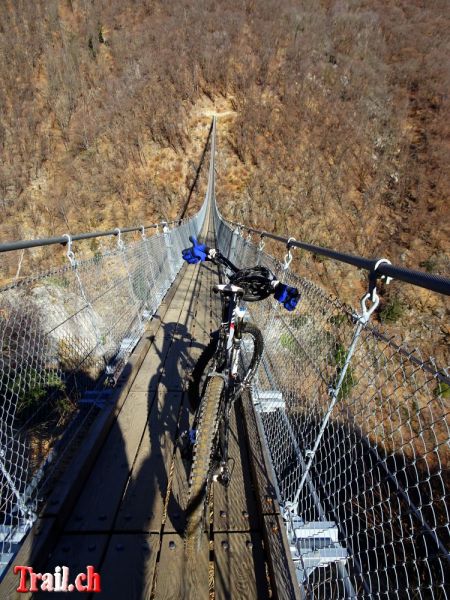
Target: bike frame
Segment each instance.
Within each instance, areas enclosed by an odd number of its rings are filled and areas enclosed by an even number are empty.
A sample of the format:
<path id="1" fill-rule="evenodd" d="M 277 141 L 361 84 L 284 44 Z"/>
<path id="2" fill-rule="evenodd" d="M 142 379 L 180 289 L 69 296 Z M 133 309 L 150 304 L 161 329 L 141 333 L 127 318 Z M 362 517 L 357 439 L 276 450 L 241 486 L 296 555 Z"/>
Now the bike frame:
<path id="1" fill-rule="evenodd" d="M 220 376 L 224 379 L 225 388 L 219 411 L 217 455 L 215 462 L 220 464 L 219 477 L 222 483 L 226 485 L 229 481 L 231 475 L 228 470 L 229 415 L 234 402 L 242 390 L 243 386 L 238 380 L 238 374 L 244 318 L 246 311 L 240 304 L 244 292 L 242 288 L 229 284 L 220 284 L 213 287 L 215 293 L 220 293 L 222 298 L 222 315 L 217 348 L 215 354 L 214 369 L 206 375 L 208 379 L 213 376 Z M 239 271 L 231 262 L 216 251 L 210 260 L 215 264 L 225 266 L 233 272 Z"/>
<path id="2" fill-rule="evenodd" d="M 246 377 L 240 382 L 238 376 L 242 337 L 244 329 L 244 318 L 247 310 L 241 307 L 241 301 L 245 290 L 229 283 L 216 285 L 213 289 L 215 293 L 220 293 L 222 300 L 222 315 L 217 348 L 214 357 L 214 367 L 207 375 L 207 379 L 213 376 L 219 376 L 224 379 L 225 385 L 223 397 L 219 406 L 218 439 L 216 456 L 211 469 L 215 471 L 218 463 L 220 467 L 218 478 L 226 486 L 232 476 L 228 469 L 229 416 L 234 402 L 239 396 L 246 384 Z M 224 266 L 235 273 L 239 270 L 225 257 L 214 250 L 214 255 L 210 260 L 215 264 Z"/>
<path id="3" fill-rule="evenodd" d="M 238 379 L 238 372 L 241 348 L 242 331 L 246 309 L 240 308 L 240 299 L 243 292 L 239 287 L 234 290 L 235 286 L 217 286 L 219 292 L 222 296 L 222 317 L 216 354 L 217 358 L 215 368 L 208 376 L 219 375 L 225 380 L 225 388 L 219 412 L 218 437 L 216 465 L 219 461 L 219 477 L 222 483 L 226 485 L 229 481 L 231 475 L 228 469 L 229 416 L 234 402 L 239 395 L 242 387 Z"/>

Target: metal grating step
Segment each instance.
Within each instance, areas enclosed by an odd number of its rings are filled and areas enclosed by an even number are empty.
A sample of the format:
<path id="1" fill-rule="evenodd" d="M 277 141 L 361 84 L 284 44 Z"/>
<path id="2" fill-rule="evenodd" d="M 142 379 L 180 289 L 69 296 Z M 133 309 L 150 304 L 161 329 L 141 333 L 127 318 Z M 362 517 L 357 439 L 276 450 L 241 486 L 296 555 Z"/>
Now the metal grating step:
<path id="1" fill-rule="evenodd" d="M 288 526 L 288 530 L 291 553 L 297 572 L 298 579 L 300 583 L 304 583 L 314 569 L 321 567 L 325 567 L 334 562 L 346 562 L 348 555 L 347 550 L 339 544 L 338 529 L 334 521 L 304 522 L 298 517 L 293 520 L 293 528 Z"/>
<path id="2" fill-rule="evenodd" d="M 281 391 L 276 390 L 260 391 L 258 389 L 257 393 L 253 394 L 254 406 L 259 412 L 266 413 L 274 412 L 278 409 L 285 409 L 285 400 L 283 399 L 283 395 Z"/>

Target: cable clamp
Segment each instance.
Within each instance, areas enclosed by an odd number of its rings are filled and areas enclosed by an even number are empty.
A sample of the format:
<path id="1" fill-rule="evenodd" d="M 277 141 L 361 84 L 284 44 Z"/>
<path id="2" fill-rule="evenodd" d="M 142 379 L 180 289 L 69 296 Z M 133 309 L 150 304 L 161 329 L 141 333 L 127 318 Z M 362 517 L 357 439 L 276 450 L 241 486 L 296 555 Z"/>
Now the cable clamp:
<path id="1" fill-rule="evenodd" d="M 383 263 L 391 265 L 392 263 L 388 259 L 382 258 L 376 262 L 376 263 L 373 270 L 376 274 L 376 272 L 380 264 L 384 264 Z M 390 282 L 391 282 L 393 278 L 389 276 L 383 275 L 381 275 L 381 279 L 384 279 L 387 286 Z"/>
<path id="2" fill-rule="evenodd" d="M 122 239 L 121 229 L 119 228 L 115 228 L 114 232 L 116 232 L 113 234 L 118 236 L 117 242 L 117 246 L 119 250 L 123 250 L 125 245 Z"/>
<path id="3" fill-rule="evenodd" d="M 139 228 L 141 228 L 141 237 L 144 241 L 146 239 L 145 228 L 143 225 Z"/>
<path id="4" fill-rule="evenodd" d="M 366 325 L 374 311 L 378 308 L 380 301 L 377 291 L 376 286 L 377 279 L 376 272 L 376 268 L 370 272 L 369 277 L 369 288 L 367 293 L 362 297 L 361 302 L 361 314 L 355 314 L 354 316 L 361 324 Z M 368 304 L 370 301 L 371 305 Z"/>
<path id="5" fill-rule="evenodd" d="M 286 245 L 287 249 L 287 253 L 284 258 L 284 261 L 283 270 L 287 270 L 289 267 L 291 263 L 293 258 L 291 250 L 291 242 L 296 241 L 294 237 L 290 237 L 288 240 Z"/>
<path id="6" fill-rule="evenodd" d="M 260 252 L 264 249 L 265 245 L 264 238 L 263 240 L 265 233 L 264 235 L 264 232 L 260 234 L 260 241 L 258 245 L 258 249 Z"/>
<path id="7" fill-rule="evenodd" d="M 361 314 L 356 314 L 355 316 L 359 322 L 365 325 L 369 320 L 374 311 L 378 308 L 380 300 L 375 287 L 373 290 L 365 295 L 361 300 L 361 307 L 362 311 Z M 368 305 L 369 300 L 372 303 L 369 307 Z"/>
<path id="8" fill-rule="evenodd" d="M 170 233 L 170 229 L 167 222 L 162 222 L 163 228 L 163 233 L 166 234 Z"/>
<path id="9" fill-rule="evenodd" d="M 63 237 L 67 238 L 67 250 L 66 255 L 72 267 L 76 267 L 77 266 L 77 262 L 75 258 L 74 252 L 72 250 L 72 238 L 70 234 L 63 234 L 62 238 Z"/>
<path id="10" fill-rule="evenodd" d="M 361 300 L 362 313 L 354 315 L 357 320 L 362 324 L 366 324 L 375 310 L 377 309 L 380 303 L 380 299 L 377 292 L 377 279 L 378 277 L 377 270 L 380 264 L 392 264 L 388 259 L 383 258 L 376 261 L 374 267 L 369 274 L 369 288 L 367 293 Z M 392 277 L 381 275 L 380 278 L 385 280 L 386 284 L 389 284 L 392 279 Z M 368 304 L 369 300 L 371 303 L 370 307 Z"/>

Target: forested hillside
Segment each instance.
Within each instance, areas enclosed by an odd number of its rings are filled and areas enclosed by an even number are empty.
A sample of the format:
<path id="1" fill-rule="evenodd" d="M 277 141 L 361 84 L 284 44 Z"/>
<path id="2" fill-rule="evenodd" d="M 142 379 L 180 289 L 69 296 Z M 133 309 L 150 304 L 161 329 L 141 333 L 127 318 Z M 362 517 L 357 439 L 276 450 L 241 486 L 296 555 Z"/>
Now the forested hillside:
<path id="1" fill-rule="evenodd" d="M 353 253 L 384 256 L 402 265 L 448 275 L 448 169 L 450 161 L 450 39 L 450 2 L 411 0 L 199 0 L 190 3 L 185 0 L 6 0 L 0 4 L 0 200 L 2 241 L 153 221 L 177 216 L 186 200 L 213 111 L 220 112 L 218 200 L 224 215 L 265 229 Z M 450 331 L 443 325 L 447 307 L 438 296 L 396 284 L 385 294 L 380 319 L 393 328 L 415 321 L 409 342 L 424 341 L 427 349 L 441 356 Z M 305 258 L 299 268 L 353 304 L 365 285 L 358 272 Z M 1 270 L 4 278 L 15 274 L 18 257 L 9 257 Z M 199 196 L 192 201 L 191 212 L 198 206 Z"/>

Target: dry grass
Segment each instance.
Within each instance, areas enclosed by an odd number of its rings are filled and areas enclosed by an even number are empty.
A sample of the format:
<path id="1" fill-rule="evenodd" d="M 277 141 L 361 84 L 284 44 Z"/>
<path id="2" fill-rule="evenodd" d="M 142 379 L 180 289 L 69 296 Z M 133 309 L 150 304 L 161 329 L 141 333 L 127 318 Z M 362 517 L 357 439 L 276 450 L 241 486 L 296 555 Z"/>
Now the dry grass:
<path id="1" fill-rule="evenodd" d="M 34 4 L 5 3 L 1 8 L 0 47 L 4 57 L 1 90 L 0 142 L 3 150 L 0 168 L 1 238 L 6 240 L 142 223 L 175 217 L 183 206 L 213 113 L 219 113 L 218 198 L 225 215 L 266 229 L 353 253 L 386 257 L 413 269 L 425 264 L 434 272 L 448 274 L 449 257 L 448 188 L 450 101 L 448 97 L 448 13 L 446 3 L 392 2 L 306 2 L 263 0 L 210 5 L 202 1 L 186 8 L 183 3 L 143 2 L 137 5 L 113 0 L 87 4 L 77 0 L 64 4 L 51 0 Z M 407 309 L 397 326 L 414 325 L 410 341 L 420 340 L 428 352 L 447 362 L 443 349 L 450 339 L 440 328 L 448 309 L 440 299 L 423 309 L 423 292 L 392 284 Z M 321 273 L 320 283 L 354 305 L 365 285 L 357 272 L 326 266 Z M 3 260 L 0 278 L 14 277 L 17 267 L 17 255 Z M 37 251 L 22 267 L 40 268 L 48 255 Z M 316 275 L 316 266 L 307 258 L 302 267 Z M 192 202 L 191 211 L 199 207 L 200 194 Z"/>

